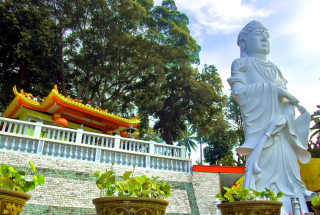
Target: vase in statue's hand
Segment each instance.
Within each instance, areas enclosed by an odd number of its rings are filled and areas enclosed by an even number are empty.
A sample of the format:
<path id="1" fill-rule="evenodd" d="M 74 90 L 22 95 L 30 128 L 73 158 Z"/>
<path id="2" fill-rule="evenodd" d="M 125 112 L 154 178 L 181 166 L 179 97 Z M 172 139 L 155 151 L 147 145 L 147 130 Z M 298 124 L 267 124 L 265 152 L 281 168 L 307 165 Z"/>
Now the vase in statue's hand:
<path id="1" fill-rule="evenodd" d="M 277 92 L 280 97 L 288 99 L 290 103 L 295 104 L 293 105 L 297 105 L 299 102 L 299 100 L 297 99 L 291 94 L 286 90 L 284 88 L 276 86 L 278 87 L 276 87 L 277 91 Z"/>

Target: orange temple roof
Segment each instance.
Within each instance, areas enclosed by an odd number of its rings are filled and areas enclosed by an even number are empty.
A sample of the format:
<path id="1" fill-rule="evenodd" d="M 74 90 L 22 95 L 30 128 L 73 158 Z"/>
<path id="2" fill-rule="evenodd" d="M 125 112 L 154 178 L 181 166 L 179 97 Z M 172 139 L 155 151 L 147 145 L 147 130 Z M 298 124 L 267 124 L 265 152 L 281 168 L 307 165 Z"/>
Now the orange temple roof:
<path id="1" fill-rule="evenodd" d="M 66 97 L 60 94 L 59 94 L 56 84 L 54 88 L 44 100 L 40 102 L 33 100 L 34 97 L 30 94 L 22 91 L 18 92 L 15 85 L 13 89 L 15 96 L 14 100 L 12 101 L 2 115 L 2 117 L 9 118 L 19 118 L 24 111 L 24 110 L 29 109 L 48 114 L 51 114 L 53 119 L 56 117 L 62 117 L 66 119 L 77 123 L 86 125 L 104 131 L 104 134 L 115 130 L 122 131 L 130 126 L 131 123 L 134 128 L 140 123 L 140 120 L 136 117 L 130 119 L 126 119 L 119 116 L 108 113 L 108 111 L 97 107 L 92 107 L 88 105 L 83 104 L 77 100 Z"/>

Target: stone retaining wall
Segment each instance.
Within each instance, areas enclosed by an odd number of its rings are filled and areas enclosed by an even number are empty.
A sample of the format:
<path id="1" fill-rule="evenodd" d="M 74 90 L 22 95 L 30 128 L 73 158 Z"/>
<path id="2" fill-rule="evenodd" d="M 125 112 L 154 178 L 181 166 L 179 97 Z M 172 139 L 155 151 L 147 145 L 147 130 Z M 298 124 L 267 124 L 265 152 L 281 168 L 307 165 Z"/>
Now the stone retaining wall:
<path id="1" fill-rule="evenodd" d="M 28 161 L 33 161 L 38 172 L 44 176 L 45 180 L 45 184 L 28 193 L 33 196 L 27 203 L 21 215 L 29 215 L 41 214 L 52 215 L 61 214 L 94 215 L 95 211 L 92 200 L 99 197 L 99 191 L 95 184 L 95 178 L 92 174 L 96 171 L 102 169 L 110 168 L 111 165 L 68 159 L 62 159 L 12 152 L 0 151 L 0 163 L 4 163 L 15 167 L 19 170 L 25 170 L 28 165 Z M 136 168 L 133 175 L 145 175 L 149 177 L 155 176 L 162 180 L 166 181 L 171 187 L 171 196 L 167 199 L 170 203 L 166 210 L 166 214 L 171 215 L 183 214 L 184 215 L 211 215 L 215 214 L 213 203 L 214 195 L 219 192 L 219 173 L 209 173 L 193 172 L 193 174 L 179 173 L 168 171 L 153 170 L 142 168 Z M 121 166 L 113 166 L 117 176 L 121 176 L 126 171 L 131 171 L 132 168 Z"/>

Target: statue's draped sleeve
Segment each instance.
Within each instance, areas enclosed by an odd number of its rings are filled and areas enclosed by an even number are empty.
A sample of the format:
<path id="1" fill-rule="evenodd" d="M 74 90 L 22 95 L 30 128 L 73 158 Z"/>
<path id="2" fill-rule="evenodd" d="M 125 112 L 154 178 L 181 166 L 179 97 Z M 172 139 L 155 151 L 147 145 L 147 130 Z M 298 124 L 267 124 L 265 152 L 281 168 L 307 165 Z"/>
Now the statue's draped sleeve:
<path id="1" fill-rule="evenodd" d="M 248 59 L 246 58 L 238 58 L 240 59 L 236 59 L 232 64 L 231 69 L 231 76 L 228 80 L 229 85 L 232 87 L 234 83 L 238 82 L 243 84 L 244 86 L 247 85 L 245 74 L 245 73 L 247 69 L 248 63 Z"/>
<path id="2" fill-rule="evenodd" d="M 275 80 L 272 81 L 255 63 L 253 59 L 249 58 L 239 58 L 232 63 L 231 72 L 231 76 L 228 81 L 232 89 L 232 96 L 239 105 L 242 113 L 244 130 L 246 138 L 244 144 L 236 149 L 238 153 L 246 155 L 250 154 L 265 133 L 271 121 L 278 115 L 283 115 L 287 121 L 287 135 L 292 147 L 295 151 L 298 158 L 302 163 L 308 162 L 311 159 L 310 154 L 306 149 L 305 143 L 307 139 L 305 132 L 300 133 L 300 131 L 309 129 L 308 124 L 303 123 L 305 128 L 298 127 L 301 121 L 307 121 L 308 116 L 302 115 L 295 119 L 294 106 L 288 103 L 284 104 L 279 101 L 277 87 L 281 87 L 286 88 L 286 82 L 278 68 Z M 273 144 L 279 136 L 274 135 L 265 143 L 263 148 L 267 148 Z M 249 73 L 248 67 L 250 67 L 254 74 Z M 256 68 L 256 70 L 252 70 L 252 68 Z"/>
<path id="3" fill-rule="evenodd" d="M 227 79 L 229 83 L 232 88 L 232 95 L 235 100 L 239 105 L 241 109 L 243 119 L 243 123 L 245 134 L 246 139 L 244 144 L 236 149 L 238 153 L 246 155 L 250 154 L 265 132 L 270 122 L 275 116 L 278 112 L 277 105 L 278 107 L 278 102 L 277 93 L 274 85 L 266 81 L 260 83 L 250 82 L 247 77 L 249 75 L 247 72 L 248 66 L 252 67 L 253 65 L 250 58 L 239 58 L 234 61 L 231 68 L 231 78 Z"/>

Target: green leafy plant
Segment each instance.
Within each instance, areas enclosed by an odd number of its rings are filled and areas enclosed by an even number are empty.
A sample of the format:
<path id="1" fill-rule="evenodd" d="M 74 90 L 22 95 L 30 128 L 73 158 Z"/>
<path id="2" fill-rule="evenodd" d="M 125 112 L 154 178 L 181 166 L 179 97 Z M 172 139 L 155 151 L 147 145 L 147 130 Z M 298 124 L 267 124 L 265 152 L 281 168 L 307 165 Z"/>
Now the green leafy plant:
<path id="1" fill-rule="evenodd" d="M 45 181 L 43 176 L 37 173 L 34 165 L 33 162 L 29 161 L 30 168 L 32 171 L 32 181 L 26 181 L 25 178 L 26 180 L 27 171 L 21 171 L 17 170 L 13 167 L 2 163 L 0 165 L 0 188 L 2 188 L 10 190 L 18 191 L 26 193 L 36 188 L 37 185 L 43 185 Z"/>
<path id="2" fill-rule="evenodd" d="M 320 192 L 311 200 L 311 204 L 314 206 L 320 205 Z"/>
<path id="3" fill-rule="evenodd" d="M 215 197 L 220 199 L 222 201 L 227 201 L 231 202 L 238 201 L 246 201 L 261 200 L 265 200 L 276 201 L 283 196 L 282 192 L 278 192 L 276 196 L 270 189 L 264 188 L 267 190 L 260 192 L 259 192 L 250 188 L 246 188 L 242 187 L 236 191 L 231 188 L 224 187 L 224 188 L 227 192 L 222 197 L 222 193 L 218 193 Z"/>
<path id="4" fill-rule="evenodd" d="M 141 176 L 133 176 L 135 167 L 133 164 L 133 171 L 129 171 L 125 172 L 119 181 L 117 181 L 113 168 L 114 163 L 113 162 L 110 171 L 106 170 L 105 174 L 102 169 L 94 173 L 94 175 L 97 179 L 96 184 L 100 191 L 100 197 L 104 196 L 104 192 L 107 197 L 115 196 L 117 190 L 118 192 L 118 197 L 132 197 L 130 196 L 142 197 L 160 199 L 168 198 L 171 193 L 170 186 L 163 181 L 157 182 L 158 177 L 149 178 L 144 175 L 140 177 Z"/>

